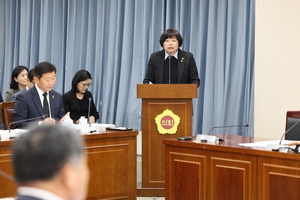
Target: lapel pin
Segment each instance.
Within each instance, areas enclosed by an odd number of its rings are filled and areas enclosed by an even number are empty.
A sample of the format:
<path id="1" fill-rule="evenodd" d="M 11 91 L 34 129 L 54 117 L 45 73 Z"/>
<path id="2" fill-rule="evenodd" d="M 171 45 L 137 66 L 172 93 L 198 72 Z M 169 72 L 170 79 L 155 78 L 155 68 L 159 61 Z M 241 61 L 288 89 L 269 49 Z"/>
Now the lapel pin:
<path id="1" fill-rule="evenodd" d="M 52 95 L 53 100 L 54 99 L 54 95 Z"/>
<path id="2" fill-rule="evenodd" d="M 184 62 L 184 58 L 181 58 L 181 62 Z"/>

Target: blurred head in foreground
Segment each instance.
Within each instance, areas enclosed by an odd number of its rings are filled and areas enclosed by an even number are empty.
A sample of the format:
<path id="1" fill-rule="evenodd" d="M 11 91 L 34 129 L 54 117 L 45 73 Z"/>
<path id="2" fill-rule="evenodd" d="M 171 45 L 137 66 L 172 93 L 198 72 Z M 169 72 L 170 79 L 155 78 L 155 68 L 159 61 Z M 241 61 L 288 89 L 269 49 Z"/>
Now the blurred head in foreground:
<path id="1" fill-rule="evenodd" d="M 28 189 L 40 189 L 51 193 L 61 198 L 68 200 L 78 200 L 85 199 L 89 177 L 89 172 L 87 164 L 87 158 L 83 148 L 84 146 L 82 136 L 75 130 L 59 125 L 42 125 L 28 131 L 17 139 L 15 141 L 12 148 L 13 165 L 16 179 L 20 186 L 18 190 L 19 197 L 31 195 Z"/>

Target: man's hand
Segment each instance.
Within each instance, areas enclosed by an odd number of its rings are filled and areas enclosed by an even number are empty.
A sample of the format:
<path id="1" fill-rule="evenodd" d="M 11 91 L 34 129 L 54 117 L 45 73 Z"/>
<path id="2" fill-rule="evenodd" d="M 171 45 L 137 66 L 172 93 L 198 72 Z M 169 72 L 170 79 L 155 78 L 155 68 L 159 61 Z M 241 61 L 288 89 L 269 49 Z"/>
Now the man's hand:
<path id="1" fill-rule="evenodd" d="M 68 111 L 60 121 L 60 123 L 63 123 L 66 117 L 69 116 L 70 113 Z"/>
<path id="2" fill-rule="evenodd" d="M 55 124 L 55 120 L 52 118 L 48 118 L 44 119 L 41 123 L 44 124 Z"/>

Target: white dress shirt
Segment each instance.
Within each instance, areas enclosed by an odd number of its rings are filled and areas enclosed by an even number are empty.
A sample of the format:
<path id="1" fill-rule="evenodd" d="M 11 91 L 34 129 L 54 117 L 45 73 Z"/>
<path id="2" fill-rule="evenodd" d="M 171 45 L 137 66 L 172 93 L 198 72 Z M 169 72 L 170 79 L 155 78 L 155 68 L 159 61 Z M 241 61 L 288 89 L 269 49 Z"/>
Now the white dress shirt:
<path id="1" fill-rule="evenodd" d="M 29 196 L 45 200 L 63 200 L 62 198 L 51 192 L 42 189 L 31 187 L 27 187 L 27 186 L 25 187 L 19 187 L 17 190 L 18 195 L 21 196 Z"/>
<path id="2" fill-rule="evenodd" d="M 172 56 L 175 57 L 178 61 L 178 49 L 175 54 Z M 165 60 L 170 56 L 165 50 Z"/>
<path id="3" fill-rule="evenodd" d="M 44 106 L 43 104 L 44 98 L 43 94 L 45 93 L 36 85 L 38 84 L 35 84 L 39 97 L 40 97 L 41 105 Z M 51 107 L 49 99 L 49 92 L 47 92 L 48 96 L 47 94 L 47 99 L 49 106 L 50 118 L 52 116 L 51 113 Z"/>

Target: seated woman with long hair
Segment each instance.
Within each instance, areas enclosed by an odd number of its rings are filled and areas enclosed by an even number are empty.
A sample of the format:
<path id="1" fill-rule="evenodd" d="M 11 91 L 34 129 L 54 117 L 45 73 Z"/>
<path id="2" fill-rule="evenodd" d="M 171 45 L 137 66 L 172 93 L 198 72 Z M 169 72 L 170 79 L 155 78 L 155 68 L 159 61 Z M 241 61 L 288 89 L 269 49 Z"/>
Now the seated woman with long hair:
<path id="1" fill-rule="evenodd" d="M 29 82 L 28 77 L 28 69 L 24 66 L 20 66 L 22 65 L 18 66 L 17 66 L 13 69 L 11 77 L 10 88 L 6 93 L 5 96 L 5 101 L 7 102 L 11 101 L 11 99 L 12 95 L 22 90 L 26 87 Z"/>

